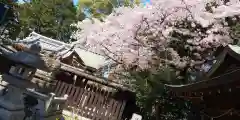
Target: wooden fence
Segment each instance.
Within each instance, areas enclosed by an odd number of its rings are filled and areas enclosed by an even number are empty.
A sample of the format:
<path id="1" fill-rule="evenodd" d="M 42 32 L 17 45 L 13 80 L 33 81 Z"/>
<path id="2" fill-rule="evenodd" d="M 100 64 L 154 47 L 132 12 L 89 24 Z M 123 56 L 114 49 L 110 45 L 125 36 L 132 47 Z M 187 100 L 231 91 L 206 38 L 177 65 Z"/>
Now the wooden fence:
<path id="1" fill-rule="evenodd" d="M 58 81 L 54 90 L 56 94 L 57 95 L 61 96 L 65 94 L 69 95 L 67 103 L 68 108 L 69 107 L 74 107 L 75 109 L 75 113 L 79 114 L 81 116 L 92 119 L 93 120 L 121 120 L 124 108 L 125 108 L 126 102 L 125 100 L 117 100 L 112 97 L 112 93 L 92 85 L 86 85 L 84 88 L 78 87 L 72 84 L 68 84 L 60 81 Z"/>

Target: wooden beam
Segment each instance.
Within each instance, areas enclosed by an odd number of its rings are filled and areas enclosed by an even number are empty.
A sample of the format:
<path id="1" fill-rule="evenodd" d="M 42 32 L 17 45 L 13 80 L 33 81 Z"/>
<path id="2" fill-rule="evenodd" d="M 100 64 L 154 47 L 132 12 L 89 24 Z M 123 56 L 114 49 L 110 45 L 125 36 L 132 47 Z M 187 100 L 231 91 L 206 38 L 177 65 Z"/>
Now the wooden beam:
<path id="1" fill-rule="evenodd" d="M 76 74 L 76 75 L 86 77 L 84 78 L 91 80 L 89 81 L 93 81 L 97 83 L 98 83 L 111 87 L 118 89 L 127 90 L 131 91 L 129 87 L 122 85 L 116 82 L 110 81 L 108 81 L 102 78 L 98 77 L 95 76 L 87 73 L 82 70 L 68 65 L 63 63 L 61 63 L 61 68 L 59 69 L 66 71 Z"/>
<path id="2" fill-rule="evenodd" d="M 116 82 L 112 81 L 106 80 L 103 78 L 97 77 L 93 75 L 86 73 L 85 71 L 75 67 L 73 67 L 69 65 L 62 63 L 60 63 L 61 65 L 60 69 L 66 71 L 76 74 L 76 75 L 84 77 L 89 80 L 94 82 L 99 83 L 103 85 L 104 85 L 117 89 L 119 89 L 131 91 L 130 88 L 130 87 L 123 85 L 120 84 Z M 48 80 L 49 78 L 48 76 L 40 75 L 41 74 L 37 74 L 35 75 L 44 79 L 44 80 Z M 0 46 L 1 47 L 3 47 L 9 51 L 11 50 L 9 49 L 8 49 L 4 46 Z M 11 52 L 13 52 L 12 50 Z M 14 62 L 16 62 L 15 60 Z"/>
<path id="3" fill-rule="evenodd" d="M 240 81 L 236 76 L 239 76 L 240 72 L 240 70 L 235 70 L 233 71 L 228 73 L 224 73 L 220 76 L 207 80 L 203 80 L 195 83 L 183 85 L 166 85 L 166 87 L 170 90 L 174 92 L 180 92 L 193 91 L 191 92 L 199 91 L 203 89 L 205 89 L 219 86 L 223 86 L 227 84 L 229 84 Z"/>

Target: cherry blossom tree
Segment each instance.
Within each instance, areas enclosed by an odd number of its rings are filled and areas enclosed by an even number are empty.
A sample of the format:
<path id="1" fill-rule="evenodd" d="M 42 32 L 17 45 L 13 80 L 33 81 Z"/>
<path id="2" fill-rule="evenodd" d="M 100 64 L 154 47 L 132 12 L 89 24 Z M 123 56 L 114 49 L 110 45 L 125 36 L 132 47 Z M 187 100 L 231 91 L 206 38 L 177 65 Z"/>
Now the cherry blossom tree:
<path id="1" fill-rule="evenodd" d="M 87 19 L 76 24 L 78 30 L 71 36 L 78 40 L 74 44 L 77 46 L 84 46 L 90 50 L 107 56 L 120 65 L 127 71 L 134 69 L 140 71 L 139 76 L 134 76 L 137 80 L 132 83 L 137 86 L 136 89 L 137 96 L 141 96 L 138 102 L 141 102 L 143 108 L 150 107 L 151 111 L 150 114 L 158 114 L 157 108 L 161 108 L 162 112 L 165 107 L 166 109 L 166 104 L 171 103 L 165 98 L 159 98 L 159 96 L 163 97 L 164 90 L 160 91 L 162 84 L 166 83 L 166 79 L 170 78 L 179 80 L 186 80 L 183 82 L 189 82 L 186 76 L 190 78 L 195 73 L 202 73 L 199 71 L 206 71 L 210 68 L 204 63 L 215 60 L 215 56 L 214 52 L 221 46 L 225 46 L 229 44 L 235 44 L 238 42 L 240 6 L 239 0 L 151 0 L 151 5 L 145 6 L 147 7 L 136 6 L 132 8 L 126 7 L 122 7 L 115 9 L 115 11 L 106 18 L 104 22 L 101 22 L 96 19 Z M 175 118 L 164 117 L 164 119 L 177 119 Z M 174 73 L 173 76 L 169 76 L 169 73 Z M 158 72 L 158 75 L 151 75 Z M 176 116 L 171 113 L 169 116 Z M 161 103 L 162 101 L 166 101 L 166 103 Z M 169 113 L 164 113 L 165 116 Z"/>
<path id="2" fill-rule="evenodd" d="M 206 62 L 206 58 L 212 57 L 215 50 L 220 46 L 224 46 L 230 43 L 235 43 L 234 39 L 230 36 L 231 26 L 236 25 L 239 19 L 240 5 L 238 0 L 189 0 L 152 0 L 150 5 L 145 7 L 139 6 L 135 6 L 134 8 L 124 7 L 117 8 L 113 13 L 108 16 L 104 22 L 101 22 L 96 19 L 87 19 L 76 24 L 79 29 L 71 36 L 79 41 L 73 43 L 79 45 L 83 45 L 89 50 L 106 55 L 118 63 L 128 67 L 137 66 L 138 69 L 143 69 L 150 68 L 155 70 L 165 66 L 170 66 L 174 68 L 179 78 L 188 71 L 194 71 L 202 69 L 202 63 Z"/>

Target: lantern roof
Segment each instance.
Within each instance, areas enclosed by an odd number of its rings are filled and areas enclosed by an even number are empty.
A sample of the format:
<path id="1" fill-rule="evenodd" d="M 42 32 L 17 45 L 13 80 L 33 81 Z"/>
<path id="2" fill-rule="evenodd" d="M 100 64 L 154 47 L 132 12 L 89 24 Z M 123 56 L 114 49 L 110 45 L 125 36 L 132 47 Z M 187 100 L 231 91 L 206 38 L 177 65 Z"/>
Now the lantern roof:
<path id="1" fill-rule="evenodd" d="M 47 64 L 48 61 L 47 61 L 46 57 L 40 55 L 41 47 L 39 44 L 35 44 L 31 45 L 29 49 L 25 51 L 14 52 L 10 54 L 7 55 L 8 58 L 13 61 L 19 64 L 20 64 L 30 67 L 39 69 L 43 70 L 48 71 L 50 70 L 49 66 Z"/>

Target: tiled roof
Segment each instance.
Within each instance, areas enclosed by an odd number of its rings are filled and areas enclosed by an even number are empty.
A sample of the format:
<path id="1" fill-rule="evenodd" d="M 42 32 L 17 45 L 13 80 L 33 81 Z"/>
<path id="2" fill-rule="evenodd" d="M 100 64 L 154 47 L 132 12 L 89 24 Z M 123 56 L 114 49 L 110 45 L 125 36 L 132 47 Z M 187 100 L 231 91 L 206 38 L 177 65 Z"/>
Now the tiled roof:
<path id="1" fill-rule="evenodd" d="M 69 51 L 62 56 L 63 58 L 67 57 L 73 53 L 73 52 L 77 53 L 77 54 L 82 60 L 84 64 L 85 65 L 93 68 L 98 69 L 104 65 L 106 59 L 104 58 L 106 57 L 96 54 L 95 54 L 89 51 L 79 48 L 75 48 L 71 51 Z"/>
<path id="2" fill-rule="evenodd" d="M 97 54 L 95 54 L 91 52 L 87 51 L 83 49 L 77 48 L 74 49 L 76 52 L 80 57 L 83 61 L 85 65 L 90 66 L 90 67 L 98 69 L 104 65 L 105 57 Z"/>
<path id="3" fill-rule="evenodd" d="M 38 43 L 40 44 L 43 50 L 55 52 L 59 53 L 65 50 L 67 50 L 71 48 L 71 45 L 69 44 L 67 44 L 63 42 L 49 38 L 45 36 L 43 36 L 37 33 L 33 32 L 28 36 L 28 37 L 22 40 L 21 40 L 17 42 L 23 43 L 29 46 L 33 44 Z"/>
<path id="4" fill-rule="evenodd" d="M 29 46 L 33 44 L 38 43 L 40 44 L 43 50 L 51 52 L 57 53 L 57 56 L 67 57 L 68 56 L 74 51 L 78 54 L 81 59 L 83 60 L 84 64 L 90 67 L 98 69 L 99 68 L 104 65 L 105 61 L 106 60 L 104 56 L 101 55 L 87 50 L 83 48 L 78 47 L 80 46 L 75 47 L 72 51 L 68 51 L 75 45 L 73 44 L 69 44 L 56 40 L 52 39 L 34 32 L 32 32 L 28 37 L 22 40 L 18 41 L 19 43 L 23 43 Z"/>

